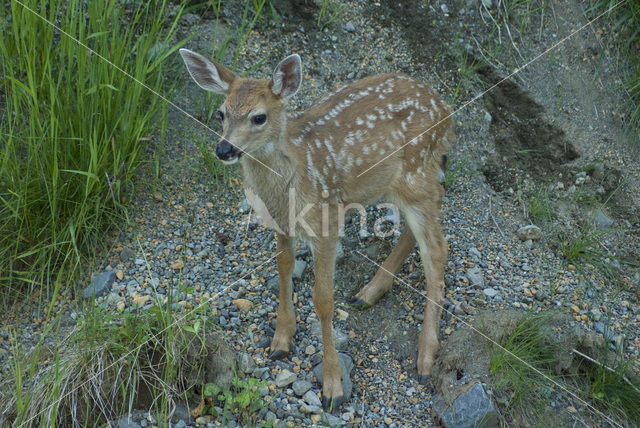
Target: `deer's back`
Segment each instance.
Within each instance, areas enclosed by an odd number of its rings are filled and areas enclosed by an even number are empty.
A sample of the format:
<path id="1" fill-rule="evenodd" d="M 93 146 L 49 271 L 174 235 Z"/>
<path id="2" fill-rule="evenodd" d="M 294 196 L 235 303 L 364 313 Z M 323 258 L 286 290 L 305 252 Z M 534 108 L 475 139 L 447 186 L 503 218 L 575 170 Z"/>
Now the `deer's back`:
<path id="1" fill-rule="evenodd" d="M 379 197 L 394 187 L 412 185 L 421 180 L 436 182 L 442 157 L 454 135 L 449 107 L 426 84 L 405 75 L 385 74 L 365 78 L 343 87 L 324 97 L 305 112 L 292 114 L 289 119 L 288 139 L 301 167 L 305 168 L 308 181 L 314 192 L 337 191 L 344 202 L 361 202 Z"/>

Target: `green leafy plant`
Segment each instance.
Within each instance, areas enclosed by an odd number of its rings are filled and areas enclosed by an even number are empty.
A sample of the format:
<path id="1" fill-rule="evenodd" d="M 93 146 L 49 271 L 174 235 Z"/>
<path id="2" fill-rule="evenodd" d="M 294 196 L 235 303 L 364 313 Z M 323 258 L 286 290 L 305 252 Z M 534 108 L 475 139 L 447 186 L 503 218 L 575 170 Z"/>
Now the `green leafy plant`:
<path id="1" fill-rule="evenodd" d="M 223 391 L 216 385 L 212 383 L 205 384 L 203 395 L 205 399 L 210 399 L 210 405 L 205 407 L 204 412 L 210 414 L 222 417 L 224 422 L 228 411 L 237 416 L 242 423 L 248 426 L 255 426 L 257 414 L 258 410 L 268 404 L 264 402 L 259 390 L 267 385 L 266 381 L 261 381 L 254 378 L 243 379 L 235 376 L 232 381 L 232 385 L 231 390 Z M 223 410 L 223 415 L 218 415 L 213 404 L 218 403 Z"/>

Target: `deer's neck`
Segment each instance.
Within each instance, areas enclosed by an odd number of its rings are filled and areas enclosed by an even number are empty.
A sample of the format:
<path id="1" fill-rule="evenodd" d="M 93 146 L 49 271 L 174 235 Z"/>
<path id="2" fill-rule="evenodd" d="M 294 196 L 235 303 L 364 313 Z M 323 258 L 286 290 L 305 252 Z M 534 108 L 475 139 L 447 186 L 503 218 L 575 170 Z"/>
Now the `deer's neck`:
<path id="1" fill-rule="evenodd" d="M 292 188 L 297 198 L 295 205 L 303 204 L 300 189 L 301 183 L 296 152 L 290 150 L 289 146 L 286 123 L 285 121 L 278 140 L 269 142 L 264 148 L 257 152 L 251 153 L 251 157 L 245 155 L 241 161 L 245 187 L 258 197 L 267 209 L 270 215 L 284 233 L 288 233 L 289 211 L 289 196 Z"/>

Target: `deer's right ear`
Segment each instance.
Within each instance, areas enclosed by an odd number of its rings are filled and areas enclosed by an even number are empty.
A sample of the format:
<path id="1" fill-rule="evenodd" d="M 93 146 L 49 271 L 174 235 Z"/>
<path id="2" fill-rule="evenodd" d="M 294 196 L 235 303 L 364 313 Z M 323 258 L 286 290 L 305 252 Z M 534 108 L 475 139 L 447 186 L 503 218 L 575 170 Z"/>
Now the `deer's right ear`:
<path id="1" fill-rule="evenodd" d="M 187 49 L 182 48 L 179 51 L 184 61 L 188 71 L 195 82 L 203 89 L 219 94 L 226 94 L 231 84 L 235 78 L 235 73 L 222 65 L 215 63 L 203 56 Z"/>
<path id="2" fill-rule="evenodd" d="M 300 55 L 294 54 L 286 58 L 278 64 L 273 73 L 272 82 L 272 91 L 275 95 L 279 95 L 282 99 L 286 99 L 294 95 L 298 90 L 301 84 L 302 76 L 302 69 Z"/>

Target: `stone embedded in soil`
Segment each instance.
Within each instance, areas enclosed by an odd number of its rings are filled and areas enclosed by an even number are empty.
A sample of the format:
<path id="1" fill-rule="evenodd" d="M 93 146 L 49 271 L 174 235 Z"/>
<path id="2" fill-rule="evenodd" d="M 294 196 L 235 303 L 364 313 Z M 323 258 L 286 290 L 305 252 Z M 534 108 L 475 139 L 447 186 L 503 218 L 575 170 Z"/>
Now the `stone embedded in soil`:
<path id="1" fill-rule="evenodd" d="M 307 263 L 303 260 L 296 259 L 295 262 L 293 272 L 293 278 L 297 279 L 301 278 L 307 265 Z"/>
<path id="2" fill-rule="evenodd" d="M 289 385 L 297 380 L 297 375 L 287 370 L 283 370 L 283 371 L 279 373 L 276 377 L 275 382 L 276 386 L 277 386 L 281 388 Z"/>
<path id="3" fill-rule="evenodd" d="M 485 389 L 485 384 L 481 383 L 476 383 L 469 391 L 458 396 L 453 403 L 452 407 L 447 406 L 442 397 L 437 397 L 434 401 L 433 409 L 436 414 L 442 421 L 445 427 L 454 427 L 459 428 L 463 427 L 488 426 L 500 426 L 498 416 L 492 401 Z"/>
<path id="4" fill-rule="evenodd" d="M 310 390 L 304 394 L 303 399 L 305 402 L 311 406 L 320 408 L 322 407 L 322 403 L 320 399 L 314 391 Z"/>
<path id="5" fill-rule="evenodd" d="M 132 296 L 132 300 L 135 305 L 141 306 L 145 304 L 150 300 L 150 295 L 145 295 L 135 294 Z"/>
<path id="6" fill-rule="evenodd" d="M 483 294 L 489 297 L 495 297 L 498 293 L 498 291 L 492 288 L 487 288 L 483 290 Z"/>
<path id="7" fill-rule="evenodd" d="M 245 313 L 248 313 L 252 308 L 253 304 L 254 303 L 249 300 L 241 298 L 232 301 L 233 304 L 240 310 Z"/>
<path id="8" fill-rule="evenodd" d="M 607 229 L 612 227 L 615 223 L 615 221 L 609 217 L 604 213 L 602 209 L 599 209 L 595 211 L 594 216 L 594 222 L 598 228 L 603 229 Z"/>
<path id="9" fill-rule="evenodd" d="M 239 355 L 238 360 L 238 368 L 244 373 L 251 373 L 256 367 L 256 365 L 252 357 L 247 353 L 244 352 Z"/>
<path id="10" fill-rule="evenodd" d="M 297 381 L 293 382 L 292 388 L 294 392 L 297 396 L 303 396 L 306 392 L 310 390 L 312 386 L 311 382 L 310 382 L 306 380 L 295 380 Z"/>
<path id="11" fill-rule="evenodd" d="M 522 241 L 535 240 L 539 239 L 541 234 L 541 230 L 538 226 L 532 225 L 529 225 L 518 228 L 517 235 Z"/>
<path id="12" fill-rule="evenodd" d="M 112 285 L 116 279 L 116 275 L 114 271 L 107 271 L 102 273 L 95 276 L 92 280 L 91 284 L 86 288 L 82 291 L 83 298 L 98 297 L 102 296 L 108 293 L 111 289 Z"/>
<path id="13" fill-rule="evenodd" d="M 124 247 L 121 251 L 119 256 L 121 261 L 125 263 L 132 259 L 135 255 L 134 251 L 132 250 L 128 247 Z"/>
<path id="14" fill-rule="evenodd" d="M 466 271 L 466 276 L 469 281 L 470 285 L 477 288 L 482 288 L 484 285 L 484 280 L 482 272 L 479 267 L 475 267 L 470 269 Z"/>

